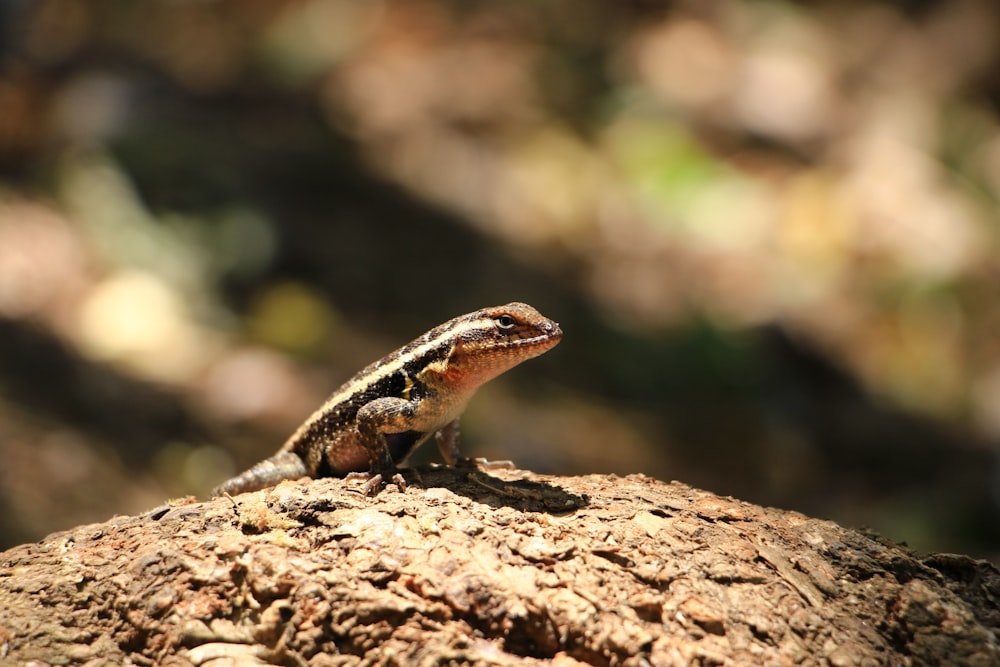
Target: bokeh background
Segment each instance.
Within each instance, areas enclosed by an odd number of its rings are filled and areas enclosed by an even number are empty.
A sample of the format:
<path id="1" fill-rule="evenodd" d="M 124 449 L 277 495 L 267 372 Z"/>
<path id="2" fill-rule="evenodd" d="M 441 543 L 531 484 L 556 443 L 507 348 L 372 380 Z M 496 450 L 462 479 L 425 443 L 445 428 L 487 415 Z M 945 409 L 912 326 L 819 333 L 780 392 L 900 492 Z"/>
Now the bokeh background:
<path id="1" fill-rule="evenodd" d="M 604 2 L 272 0 L 7 0 L 0 13 L 0 547 L 37 539 L 51 531 L 147 509 L 170 497 L 204 493 L 215 483 L 271 453 L 351 373 L 446 318 L 485 305 L 524 299 L 561 323 L 567 335 L 559 348 L 483 388 L 462 422 L 467 450 L 546 473 L 639 472 L 875 530 L 920 549 L 958 551 L 1000 560 L 1000 5 L 993 0 L 804 2 L 713 0 Z M 419 459 L 437 460 L 433 445 Z"/>

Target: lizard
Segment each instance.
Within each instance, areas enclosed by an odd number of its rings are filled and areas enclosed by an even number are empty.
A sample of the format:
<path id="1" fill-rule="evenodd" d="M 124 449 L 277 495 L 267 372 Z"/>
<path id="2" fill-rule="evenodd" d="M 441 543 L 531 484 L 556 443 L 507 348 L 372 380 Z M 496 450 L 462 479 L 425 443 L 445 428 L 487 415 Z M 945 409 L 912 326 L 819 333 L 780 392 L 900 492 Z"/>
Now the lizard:
<path id="1" fill-rule="evenodd" d="M 459 418 L 478 387 L 522 362 L 542 354 L 558 344 L 562 337 L 560 326 L 527 304 L 516 302 L 480 309 L 447 321 L 356 373 L 329 397 L 286 441 L 278 452 L 212 490 L 213 497 L 262 489 L 286 480 L 368 474 L 366 493 L 376 491 L 416 447 L 434 435 L 445 464 L 471 466 L 480 462 L 464 456 L 459 449 Z"/>

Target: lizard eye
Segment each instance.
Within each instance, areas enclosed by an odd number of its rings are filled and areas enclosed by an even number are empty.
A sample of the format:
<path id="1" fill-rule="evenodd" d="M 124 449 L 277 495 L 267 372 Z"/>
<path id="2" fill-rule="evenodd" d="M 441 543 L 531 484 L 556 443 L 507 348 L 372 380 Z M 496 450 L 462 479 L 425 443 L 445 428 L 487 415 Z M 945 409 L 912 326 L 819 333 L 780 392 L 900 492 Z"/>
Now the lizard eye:
<path id="1" fill-rule="evenodd" d="M 495 318 L 495 321 L 501 329 L 510 329 L 514 326 L 516 322 L 515 318 L 508 314 L 503 314 Z"/>

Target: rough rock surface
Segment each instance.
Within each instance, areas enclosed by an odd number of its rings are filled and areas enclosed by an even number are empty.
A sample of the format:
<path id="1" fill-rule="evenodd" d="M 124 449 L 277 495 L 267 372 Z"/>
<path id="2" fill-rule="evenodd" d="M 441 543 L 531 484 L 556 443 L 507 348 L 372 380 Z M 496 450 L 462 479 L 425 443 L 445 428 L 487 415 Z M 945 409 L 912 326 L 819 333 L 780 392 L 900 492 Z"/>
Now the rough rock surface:
<path id="1" fill-rule="evenodd" d="M 373 499 L 361 495 L 362 481 L 331 479 L 286 483 L 264 491 L 205 502 L 181 501 L 141 515 L 78 528 L 0 553 L 0 658 L 9 663 L 183 665 L 279 664 L 284 665 L 576 664 L 611 665 L 1000 665 L 1000 573 L 988 563 L 954 555 L 918 556 L 881 538 L 794 513 L 757 506 L 642 476 L 545 477 L 519 471 L 483 472 L 428 468 L 408 471 L 405 493 L 391 486 Z"/>

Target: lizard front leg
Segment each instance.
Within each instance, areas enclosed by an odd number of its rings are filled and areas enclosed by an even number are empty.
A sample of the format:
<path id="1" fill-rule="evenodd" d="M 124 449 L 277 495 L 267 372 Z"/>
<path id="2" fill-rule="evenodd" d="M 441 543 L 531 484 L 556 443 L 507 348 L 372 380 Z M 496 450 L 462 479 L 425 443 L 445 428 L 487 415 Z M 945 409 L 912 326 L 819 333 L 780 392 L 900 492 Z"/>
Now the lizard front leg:
<path id="1" fill-rule="evenodd" d="M 514 467 L 513 462 L 508 460 L 491 461 L 484 458 L 471 458 L 463 454 L 459 447 L 460 432 L 459 425 L 460 418 L 456 418 L 442 428 L 434 435 L 441 454 L 447 465 L 455 467 L 478 467 L 486 470 L 497 469 L 510 469 Z"/>
<path id="2" fill-rule="evenodd" d="M 414 403 L 400 398 L 384 397 L 369 402 L 360 408 L 356 417 L 359 441 L 368 454 L 370 479 L 366 485 L 366 493 L 370 493 L 378 489 L 384 481 L 384 476 L 394 471 L 396 467 L 390 453 L 385 434 L 390 433 L 399 433 L 410 430 L 417 409 Z"/>
<path id="3" fill-rule="evenodd" d="M 460 433 L 459 424 L 459 420 L 457 417 L 435 433 L 435 439 L 443 459 L 450 466 L 456 466 L 467 465 L 471 460 L 460 451 L 459 446 L 459 439 Z"/>

